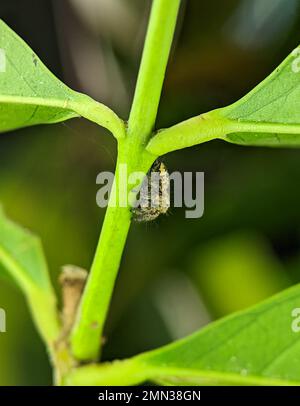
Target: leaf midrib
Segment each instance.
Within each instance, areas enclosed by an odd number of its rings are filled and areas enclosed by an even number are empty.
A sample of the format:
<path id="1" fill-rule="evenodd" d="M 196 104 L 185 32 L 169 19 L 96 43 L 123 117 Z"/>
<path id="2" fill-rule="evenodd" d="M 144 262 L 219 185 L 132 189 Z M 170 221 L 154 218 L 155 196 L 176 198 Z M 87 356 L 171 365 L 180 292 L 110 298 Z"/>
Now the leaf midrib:
<path id="1" fill-rule="evenodd" d="M 153 367 L 150 363 L 143 366 L 145 367 L 147 379 L 156 382 L 160 379 L 168 382 L 177 381 L 182 383 L 182 378 L 198 378 L 203 380 L 203 386 L 207 381 L 213 384 L 219 384 L 221 383 L 226 384 L 246 385 L 269 386 L 300 386 L 300 383 L 295 381 L 256 376 L 251 374 L 243 376 L 236 373 L 220 372 L 222 371 L 211 370 L 179 368 L 173 367 Z"/>
<path id="2" fill-rule="evenodd" d="M 28 97 L 9 95 L 0 95 L 0 103 L 12 104 L 31 105 L 38 105 L 48 107 L 55 107 L 73 111 L 74 106 L 74 102 L 73 102 L 69 99 L 57 99 L 53 98 L 35 97 Z"/>

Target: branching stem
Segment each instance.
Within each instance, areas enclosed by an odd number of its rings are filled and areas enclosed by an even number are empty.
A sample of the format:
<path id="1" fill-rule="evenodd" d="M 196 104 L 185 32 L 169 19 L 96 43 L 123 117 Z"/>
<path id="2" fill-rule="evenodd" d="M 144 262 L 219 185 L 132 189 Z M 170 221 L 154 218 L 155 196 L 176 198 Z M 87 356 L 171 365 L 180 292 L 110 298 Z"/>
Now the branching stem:
<path id="1" fill-rule="evenodd" d="M 176 23 L 180 0 L 154 0 L 153 4 L 133 103 L 127 128 L 126 137 L 118 140 L 118 158 L 115 176 L 115 181 L 110 200 L 116 199 L 117 203 L 108 207 L 86 288 L 83 295 L 71 340 L 73 355 L 80 360 L 92 360 L 97 359 L 100 353 L 101 338 L 106 317 L 131 221 L 131 212 L 130 205 L 123 207 L 119 203 L 119 186 L 125 187 L 119 183 L 121 165 L 126 165 L 128 177 L 134 172 L 141 172 L 146 173 L 157 156 L 146 151 L 144 147 L 151 136 L 155 122 L 164 78 Z M 128 190 L 134 186 L 127 183 Z"/>

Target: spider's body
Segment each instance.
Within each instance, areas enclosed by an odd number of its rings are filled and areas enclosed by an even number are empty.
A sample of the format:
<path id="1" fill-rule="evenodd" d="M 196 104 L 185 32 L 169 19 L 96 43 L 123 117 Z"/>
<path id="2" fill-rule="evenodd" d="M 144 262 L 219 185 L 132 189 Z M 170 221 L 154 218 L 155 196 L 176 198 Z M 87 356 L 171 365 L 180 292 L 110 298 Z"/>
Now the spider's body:
<path id="1" fill-rule="evenodd" d="M 147 222 L 152 221 L 159 217 L 162 214 L 166 214 L 170 206 L 169 179 L 169 174 L 165 165 L 161 162 L 156 161 L 147 175 L 140 191 L 139 205 L 132 210 L 133 216 L 133 220 L 137 222 Z"/>

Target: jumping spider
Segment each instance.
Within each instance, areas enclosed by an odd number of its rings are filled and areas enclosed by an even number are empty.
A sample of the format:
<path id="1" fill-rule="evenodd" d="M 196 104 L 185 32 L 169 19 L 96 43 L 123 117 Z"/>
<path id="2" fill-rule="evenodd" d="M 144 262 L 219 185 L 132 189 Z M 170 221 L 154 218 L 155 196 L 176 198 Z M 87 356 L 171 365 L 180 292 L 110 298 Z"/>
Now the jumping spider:
<path id="1" fill-rule="evenodd" d="M 159 217 L 162 214 L 166 214 L 170 206 L 170 190 L 169 174 L 166 167 L 162 162 L 156 161 L 152 166 L 145 179 L 141 187 L 139 194 L 139 202 L 137 206 L 132 209 L 133 216 L 133 220 L 137 222 L 147 222 L 152 221 Z"/>

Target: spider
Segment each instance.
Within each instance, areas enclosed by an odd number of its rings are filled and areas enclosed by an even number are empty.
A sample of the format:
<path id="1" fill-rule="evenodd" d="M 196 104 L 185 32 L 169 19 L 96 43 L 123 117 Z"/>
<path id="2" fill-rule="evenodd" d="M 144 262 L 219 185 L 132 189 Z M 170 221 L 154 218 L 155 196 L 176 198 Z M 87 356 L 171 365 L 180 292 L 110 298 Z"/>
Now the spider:
<path id="1" fill-rule="evenodd" d="M 162 162 L 156 161 L 152 166 L 143 183 L 139 195 L 139 202 L 138 206 L 132 209 L 133 220 L 137 222 L 147 222 L 152 221 L 159 217 L 162 214 L 166 214 L 170 206 L 169 175 L 166 166 Z"/>

